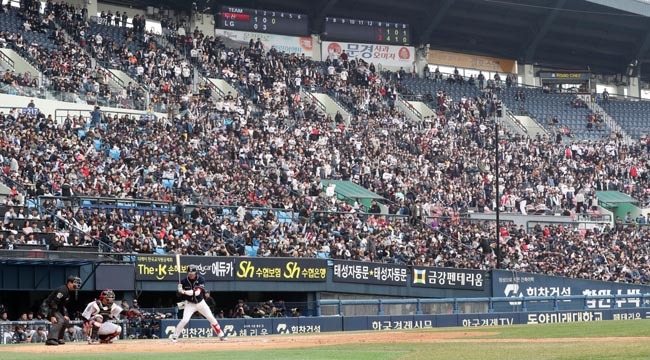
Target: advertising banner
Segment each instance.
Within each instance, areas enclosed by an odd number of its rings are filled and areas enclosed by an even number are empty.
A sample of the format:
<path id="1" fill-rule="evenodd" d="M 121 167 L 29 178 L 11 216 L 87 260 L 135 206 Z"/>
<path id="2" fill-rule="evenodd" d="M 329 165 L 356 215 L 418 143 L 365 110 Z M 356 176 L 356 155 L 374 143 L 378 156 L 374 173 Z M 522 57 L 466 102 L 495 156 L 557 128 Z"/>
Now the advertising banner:
<path id="1" fill-rule="evenodd" d="M 540 71 L 538 74 L 541 79 L 550 81 L 563 82 L 585 82 L 590 80 L 591 74 L 587 72 L 552 72 Z"/>
<path id="2" fill-rule="evenodd" d="M 198 272 L 208 281 L 251 280 L 273 280 L 286 282 L 299 281 L 326 281 L 327 261 L 322 259 L 262 258 L 218 257 L 195 256 L 181 256 L 181 274 L 186 274 L 188 265 L 196 266 Z M 174 256 L 137 255 L 136 260 L 136 280 L 145 281 L 178 281 L 178 271 Z"/>
<path id="3" fill-rule="evenodd" d="M 174 256 L 137 255 L 136 258 L 136 269 L 135 281 L 173 281 L 178 282 L 178 271 Z M 235 257 L 216 257 L 194 256 L 181 256 L 181 274 L 186 274 L 188 265 L 192 265 L 196 266 L 197 270 L 207 281 L 230 280 L 234 280 Z"/>
<path id="4" fill-rule="evenodd" d="M 21 109 L 21 111 L 23 115 L 34 116 L 38 116 L 38 115 L 40 111 L 38 108 L 32 107 L 26 107 Z"/>
<path id="5" fill-rule="evenodd" d="M 332 281 L 339 282 L 385 285 L 400 286 L 405 286 L 407 282 L 408 269 L 405 265 L 374 263 L 354 261 L 333 260 L 333 270 Z"/>
<path id="6" fill-rule="evenodd" d="M 536 274 L 515 272 L 499 270 L 493 270 L 493 297 L 516 297 L 547 296 L 588 295 L 590 296 L 612 295 L 612 298 L 608 298 L 596 300 L 563 300 L 558 307 L 578 309 L 583 308 L 598 309 L 635 308 L 643 305 L 640 298 L 633 297 L 621 298 L 615 298 L 614 295 L 625 295 L 650 294 L 650 287 L 641 285 L 576 279 Z M 527 302 L 526 305 L 529 310 L 544 310 L 549 309 L 549 301 L 543 302 Z M 499 311 L 521 305 L 521 301 L 512 301 L 512 302 L 495 304 L 495 310 Z"/>
<path id="7" fill-rule="evenodd" d="M 548 312 L 519 312 L 476 314 L 436 314 L 388 316 L 308 317 L 291 318 L 237 319 L 219 319 L 221 327 L 228 337 L 246 337 L 279 334 L 318 333 L 336 331 L 402 331 L 408 329 L 426 329 L 444 327 L 488 327 L 513 325 L 584 322 L 593 322 L 613 320 L 631 320 L 650 319 L 650 309 L 617 309 L 615 310 L 591 310 Z M 207 319 L 193 319 L 187 324 L 180 338 L 195 338 L 214 337 L 211 327 Z M 163 319 L 161 323 L 159 337 L 164 338 L 171 337 L 177 324 L 181 320 Z"/>
<path id="8" fill-rule="evenodd" d="M 439 268 L 431 267 L 413 266 L 412 271 L 412 287 L 419 287 L 443 288 L 454 289 L 477 290 L 484 290 L 484 286 L 486 275 L 486 271 L 450 268 Z"/>
<path id="9" fill-rule="evenodd" d="M 415 59 L 414 47 L 405 46 L 385 45 L 356 43 L 338 42 L 322 41 L 322 56 L 324 60 L 328 57 L 337 59 L 344 50 L 350 59 L 362 59 L 368 63 L 372 63 L 386 67 L 398 68 L 403 67 L 408 73 L 412 68 L 413 63 Z"/>
<path id="10" fill-rule="evenodd" d="M 513 60 L 484 56 L 464 54 L 438 50 L 429 50 L 427 58 L 428 63 L 433 64 L 451 66 L 460 68 L 471 69 L 493 72 L 513 73 L 517 73 L 517 62 Z"/>
<path id="11" fill-rule="evenodd" d="M 301 281 L 315 281 L 322 282 L 326 281 L 327 267 L 327 261 L 323 259 L 312 259 L 306 258 L 302 259 L 286 258 L 238 258 L 236 262 L 235 280 L 270 280 L 286 282 Z"/>
<path id="12" fill-rule="evenodd" d="M 177 282 L 179 269 L 178 269 L 173 256 L 168 256 L 138 255 L 136 256 L 135 275 L 135 280 L 154 281 L 171 281 L 176 280 Z"/>
<path id="13" fill-rule="evenodd" d="M 419 316 L 409 315 L 401 315 L 399 316 L 347 316 L 343 317 L 343 325 L 344 331 L 359 331 L 374 330 L 378 331 L 389 330 L 394 330 L 417 329 L 432 328 L 436 327 L 436 315 L 423 315 Z"/>
<path id="14" fill-rule="evenodd" d="M 225 37 L 235 41 L 247 43 L 251 40 L 256 41 L 260 39 L 267 51 L 272 47 L 279 51 L 291 54 L 304 55 L 308 57 L 313 57 L 313 41 L 311 37 L 297 37 L 264 33 L 219 29 L 215 29 L 215 35 L 221 37 Z"/>

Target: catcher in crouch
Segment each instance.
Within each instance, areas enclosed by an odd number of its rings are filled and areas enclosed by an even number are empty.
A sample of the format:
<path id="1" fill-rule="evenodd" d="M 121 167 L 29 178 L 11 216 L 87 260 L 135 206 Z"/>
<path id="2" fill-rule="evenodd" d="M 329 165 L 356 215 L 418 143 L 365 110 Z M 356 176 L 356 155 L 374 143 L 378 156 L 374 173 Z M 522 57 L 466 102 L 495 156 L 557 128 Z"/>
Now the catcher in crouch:
<path id="1" fill-rule="evenodd" d="M 118 319 L 123 310 L 120 306 L 114 303 L 115 295 L 112 290 L 107 289 L 102 291 L 99 298 L 89 303 L 86 307 L 82 314 L 84 321 L 84 330 L 87 335 L 89 344 L 96 343 L 98 338 L 100 343 L 110 343 L 115 338 L 119 336 L 122 330 L 121 326 L 109 321 Z"/>

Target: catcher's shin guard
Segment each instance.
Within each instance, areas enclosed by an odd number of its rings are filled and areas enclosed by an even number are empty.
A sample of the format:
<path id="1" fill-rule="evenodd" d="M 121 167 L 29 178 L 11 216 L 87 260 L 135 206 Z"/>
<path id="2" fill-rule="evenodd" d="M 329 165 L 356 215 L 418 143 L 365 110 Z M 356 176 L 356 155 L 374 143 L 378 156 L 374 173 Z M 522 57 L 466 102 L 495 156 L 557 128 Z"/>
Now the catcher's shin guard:
<path id="1" fill-rule="evenodd" d="M 119 331 L 114 332 L 114 333 L 106 335 L 101 335 L 100 338 L 100 343 L 104 344 L 109 343 L 115 338 L 119 336 L 120 332 L 121 331 Z"/>
<path id="2" fill-rule="evenodd" d="M 99 336 L 98 335 L 98 330 L 100 329 L 94 326 L 93 325 L 90 337 L 91 340 L 96 341 L 97 341 Z"/>

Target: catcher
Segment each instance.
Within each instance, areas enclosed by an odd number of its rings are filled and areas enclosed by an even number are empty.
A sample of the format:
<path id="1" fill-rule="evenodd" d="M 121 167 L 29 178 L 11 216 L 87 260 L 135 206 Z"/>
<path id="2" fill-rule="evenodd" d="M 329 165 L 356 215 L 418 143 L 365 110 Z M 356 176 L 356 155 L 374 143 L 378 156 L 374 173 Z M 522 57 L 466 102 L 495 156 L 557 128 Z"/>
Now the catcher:
<path id="1" fill-rule="evenodd" d="M 120 306 L 114 303 L 115 295 L 112 290 L 107 289 L 102 291 L 99 298 L 89 303 L 86 307 L 82 314 L 84 321 L 84 331 L 87 335 L 88 343 L 91 344 L 98 342 L 104 344 L 111 343 L 113 339 L 119 336 L 122 330 L 122 327 L 109 320 L 118 320 L 123 310 Z"/>

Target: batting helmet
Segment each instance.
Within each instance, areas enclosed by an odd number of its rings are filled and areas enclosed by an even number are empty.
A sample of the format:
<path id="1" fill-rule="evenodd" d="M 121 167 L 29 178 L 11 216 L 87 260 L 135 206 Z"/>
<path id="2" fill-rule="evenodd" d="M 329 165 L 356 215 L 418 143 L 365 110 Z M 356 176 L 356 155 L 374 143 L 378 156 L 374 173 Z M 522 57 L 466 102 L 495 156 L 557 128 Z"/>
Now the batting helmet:
<path id="1" fill-rule="evenodd" d="M 197 271 L 197 267 L 194 265 L 189 265 L 188 267 L 187 274 L 189 279 L 191 277 L 192 279 L 196 277 Z"/>
<path id="2" fill-rule="evenodd" d="M 104 299 L 106 299 L 107 306 L 113 303 L 115 299 L 115 295 L 113 291 L 109 289 L 106 289 L 101 292 L 99 299 L 103 302 Z"/>

